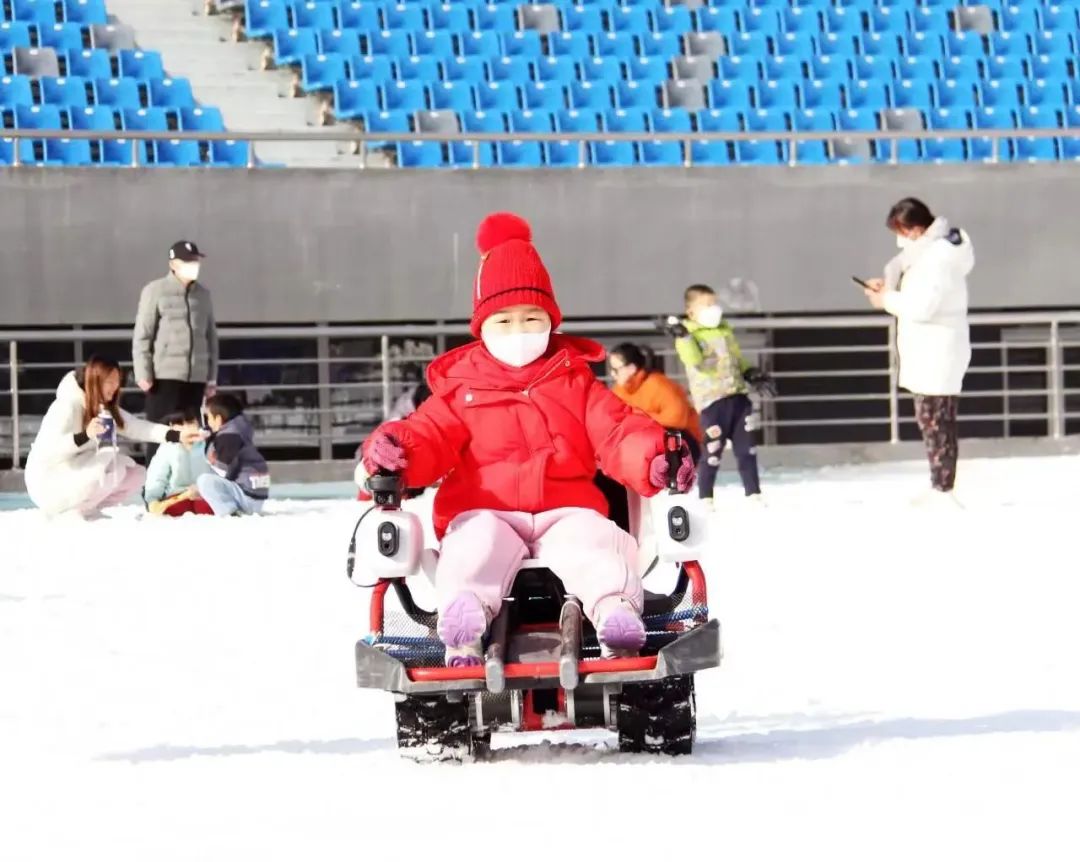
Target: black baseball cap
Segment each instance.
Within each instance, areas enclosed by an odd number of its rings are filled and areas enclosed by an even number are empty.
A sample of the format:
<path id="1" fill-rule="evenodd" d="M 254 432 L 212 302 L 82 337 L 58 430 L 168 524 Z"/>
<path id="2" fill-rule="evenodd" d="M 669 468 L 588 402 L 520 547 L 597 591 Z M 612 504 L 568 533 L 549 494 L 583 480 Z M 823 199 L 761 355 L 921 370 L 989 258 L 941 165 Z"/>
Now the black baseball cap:
<path id="1" fill-rule="evenodd" d="M 169 259 L 189 262 L 198 260 L 206 257 L 199 250 L 196 244 L 185 240 L 181 240 L 172 245 L 169 252 Z"/>

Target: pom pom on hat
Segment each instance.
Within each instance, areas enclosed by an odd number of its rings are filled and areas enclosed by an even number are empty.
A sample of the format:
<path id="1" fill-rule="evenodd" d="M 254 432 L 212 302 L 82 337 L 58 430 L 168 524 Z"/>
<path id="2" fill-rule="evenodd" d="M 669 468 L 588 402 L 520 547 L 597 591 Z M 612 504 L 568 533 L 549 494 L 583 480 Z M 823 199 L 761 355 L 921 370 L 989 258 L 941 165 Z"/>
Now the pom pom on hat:
<path id="1" fill-rule="evenodd" d="M 530 226 L 526 220 L 515 214 L 506 212 L 492 213 L 483 219 L 478 228 L 476 238 L 476 244 L 479 251 L 482 255 L 486 255 L 494 248 L 512 240 L 519 240 L 527 243 L 531 242 L 532 235 Z"/>

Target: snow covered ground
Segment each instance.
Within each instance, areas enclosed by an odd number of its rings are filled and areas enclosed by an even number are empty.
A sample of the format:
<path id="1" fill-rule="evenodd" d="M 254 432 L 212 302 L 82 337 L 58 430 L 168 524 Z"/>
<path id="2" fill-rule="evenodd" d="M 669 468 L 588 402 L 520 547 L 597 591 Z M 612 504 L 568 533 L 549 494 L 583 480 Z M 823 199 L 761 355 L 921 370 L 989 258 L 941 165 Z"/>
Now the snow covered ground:
<path id="1" fill-rule="evenodd" d="M 0 511 L 0 855 L 2 860 L 351 860 L 376 858 L 644 858 L 657 855 L 715 860 L 1070 859 L 1080 857 L 1080 624 L 1080 582 L 1075 533 L 1080 506 L 1080 462 L 1062 458 L 963 463 L 964 512 L 925 512 L 905 505 L 924 485 L 922 464 L 785 473 L 766 477 L 772 505 L 765 511 L 746 510 L 734 492 L 725 495 L 707 570 L 713 608 L 724 624 L 725 665 L 698 677 L 699 737 L 695 756 L 672 761 L 618 755 L 596 734 L 497 752 L 493 763 L 423 766 L 399 760 L 394 747 L 390 697 L 353 688 L 352 644 L 364 631 L 366 595 L 344 579 L 344 547 L 359 505 L 343 500 L 274 500 L 263 518 L 136 521 L 134 508 L 94 523 L 47 522 L 34 510 Z"/>

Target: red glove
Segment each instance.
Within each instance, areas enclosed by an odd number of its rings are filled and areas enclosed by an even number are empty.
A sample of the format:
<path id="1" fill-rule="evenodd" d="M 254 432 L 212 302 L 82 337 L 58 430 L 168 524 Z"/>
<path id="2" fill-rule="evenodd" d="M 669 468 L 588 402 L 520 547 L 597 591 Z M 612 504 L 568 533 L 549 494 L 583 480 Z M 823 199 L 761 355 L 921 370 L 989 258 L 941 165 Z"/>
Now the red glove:
<path id="1" fill-rule="evenodd" d="M 395 473 L 404 470 L 407 464 L 406 452 L 392 435 L 376 430 L 368 440 L 364 448 L 363 464 L 366 471 L 369 475 L 375 475 L 379 470 Z"/>
<path id="2" fill-rule="evenodd" d="M 688 448 L 684 442 L 681 452 L 681 461 L 676 476 L 676 487 L 679 492 L 685 492 L 692 487 L 695 475 L 695 467 Z M 667 456 L 663 454 L 654 457 L 651 462 L 649 474 L 650 482 L 654 487 L 661 489 L 666 488 L 668 483 L 668 471 Z"/>

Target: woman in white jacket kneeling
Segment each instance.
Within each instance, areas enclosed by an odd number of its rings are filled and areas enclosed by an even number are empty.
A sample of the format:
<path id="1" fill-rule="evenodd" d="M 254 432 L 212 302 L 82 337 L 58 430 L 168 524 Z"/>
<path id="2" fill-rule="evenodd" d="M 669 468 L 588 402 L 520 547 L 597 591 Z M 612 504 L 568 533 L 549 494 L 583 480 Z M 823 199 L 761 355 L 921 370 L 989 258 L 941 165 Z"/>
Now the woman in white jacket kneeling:
<path id="1" fill-rule="evenodd" d="M 866 293 L 872 305 L 897 317 L 897 348 L 899 355 L 899 385 L 913 393 L 917 420 L 927 451 L 930 467 L 932 497 L 952 494 L 957 472 L 958 448 L 957 408 L 963 380 L 971 359 L 967 278 L 975 263 L 971 240 L 964 231 L 950 226 L 944 218 L 935 218 L 925 203 L 909 197 L 892 206 L 885 225 L 896 235 L 901 252 L 886 265 L 883 279 L 871 279 Z"/>
<path id="2" fill-rule="evenodd" d="M 182 432 L 136 418 L 120 408 L 118 403 L 122 379 L 120 365 L 111 359 L 92 357 L 82 369 L 68 373 L 59 384 L 55 400 L 47 411 L 30 451 L 26 465 L 25 480 L 29 496 L 36 505 L 51 516 L 72 511 L 85 516 L 95 514 L 103 508 L 123 502 L 138 491 L 144 483 L 145 470 L 129 457 L 116 451 L 108 426 L 98 415 L 103 412 L 110 414 L 116 433 L 133 441 L 161 443 L 182 441 L 184 434 L 196 441 L 203 436 L 199 429 L 188 429 Z"/>

